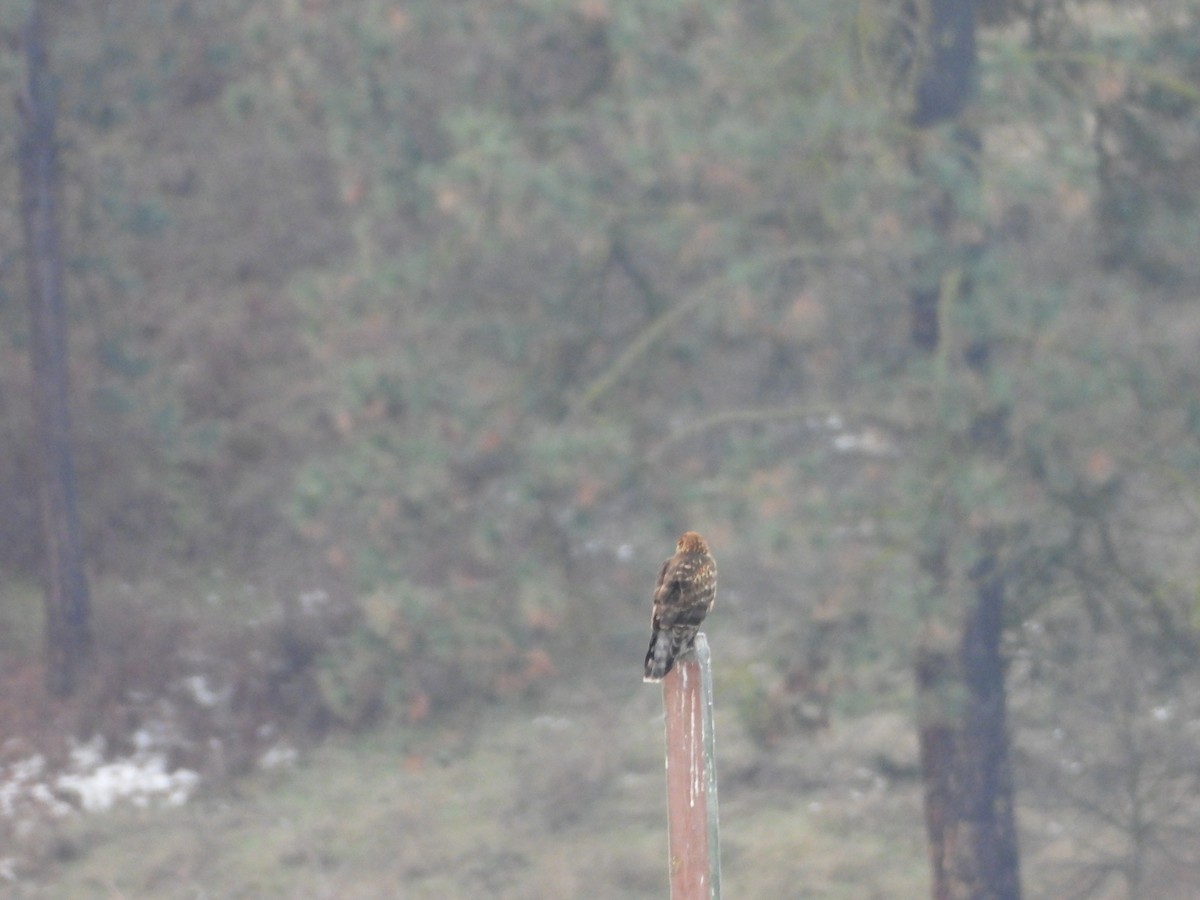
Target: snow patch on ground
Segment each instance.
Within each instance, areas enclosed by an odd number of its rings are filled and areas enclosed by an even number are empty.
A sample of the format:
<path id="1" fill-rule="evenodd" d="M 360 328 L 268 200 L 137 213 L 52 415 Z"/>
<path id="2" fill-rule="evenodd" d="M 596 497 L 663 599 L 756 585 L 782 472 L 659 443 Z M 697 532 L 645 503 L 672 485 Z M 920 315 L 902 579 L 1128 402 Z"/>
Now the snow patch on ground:
<path id="1" fill-rule="evenodd" d="M 70 768 L 55 778 L 53 784 L 60 795 L 74 796 L 85 812 L 105 811 L 122 802 L 141 808 L 157 804 L 168 806 L 182 806 L 190 798 L 200 780 L 199 773 L 183 768 L 168 771 L 166 756 L 147 739 L 135 740 L 136 750 L 131 756 L 110 760 L 105 759 L 103 738 L 96 738 L 72 748 Z"/>
<path id="2" fill-rule="evenodd" d="M 166 755 L 147 734 L 138 733 L 134 752 L 129 756 L 110 759 L 106 757 L 104 740 L 99 737 L 72 746 L 68 764 L 60 771 L 51 771 L 44 756 L 35 753 L 0 766 L 0 816 L 16 819 L 40 813 L 59 818 L 79 809 L 85 812 L 106 811 L 123 802 L 142 808 L 158 805 L 177 806 L 187 802 L 199 784 L 199 773 L 183 768 L 169 770 Z"/>

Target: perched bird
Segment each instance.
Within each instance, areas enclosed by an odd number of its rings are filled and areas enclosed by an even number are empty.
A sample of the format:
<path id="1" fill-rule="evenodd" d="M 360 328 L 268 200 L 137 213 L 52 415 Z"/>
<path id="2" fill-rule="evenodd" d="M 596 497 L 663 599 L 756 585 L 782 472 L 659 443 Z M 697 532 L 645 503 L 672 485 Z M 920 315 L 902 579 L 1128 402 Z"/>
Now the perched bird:
<path id="1" fill-rule="evenodd" d="M 660 682 L 672 668 L 678 656 L 692 648 L 699 626 L 715 602 L 717 586 L 717 569 L 706 542 L 699 533 L 688 531 L 678 539 L 676 553 L 663 563 L 654 592 L 651 639 L 645 661 L 644 682 Z"/>

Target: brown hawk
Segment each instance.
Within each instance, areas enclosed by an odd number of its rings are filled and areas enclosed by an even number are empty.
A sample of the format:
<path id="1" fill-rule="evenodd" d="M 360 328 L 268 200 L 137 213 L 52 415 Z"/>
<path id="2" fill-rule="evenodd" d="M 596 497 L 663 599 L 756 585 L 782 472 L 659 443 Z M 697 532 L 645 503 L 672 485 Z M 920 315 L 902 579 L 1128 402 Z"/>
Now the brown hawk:
<path id="1" fill-rule="evenodd" d="M 698 533 L 689 531 L 679 537 L 675 555 L 663 563 L 655 588 L 652 617 L 652 634 L 645 660 L 644 682 L 660 682 L 672 668 L 677 657 L 692 648 L 699 626 L 715 602 L 717 586 L 717 569 L 706 542 Z"/>

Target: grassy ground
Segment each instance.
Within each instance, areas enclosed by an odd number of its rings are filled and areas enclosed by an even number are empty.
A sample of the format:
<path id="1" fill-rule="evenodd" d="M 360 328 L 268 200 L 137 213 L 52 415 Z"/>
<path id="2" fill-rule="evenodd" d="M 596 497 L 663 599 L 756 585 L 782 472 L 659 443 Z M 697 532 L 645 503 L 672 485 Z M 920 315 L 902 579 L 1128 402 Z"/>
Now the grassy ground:
<path id="1" fill-rule="evenodd" d="M 328 737 L 283 764 L 234 776 L 210 765 L 196 794 L 182 807 L 135 808 L 127 802 L 108 812 L 0 820 L 17 842 L 0 839 L 0 897 L 35 900 L 130 898 L 662 898 L 667 891 L 661 692 L 639 683 L 636 666 L 617 666 L 610 660 L 580 661 L 536 696 L 430 717 L 417 726 L 395 724 Z M 739 712 L 735 683 L 717 679 L 717 740 L 724 889 L 727 897 L 839 900 L 929 897 L 929 877 L 910 699 L 882 682 L 850 706 L 839 704 L 824 729 L 756 739 Z M 1156 854 L 1152 841 L 1175 838 L 1169 826 L 1190 808 L 1194 781 L 1150 754 L 1134 769 L 1110 769 L 1102 733 L 1088 725 L 1088 741 L 1038 723 L 1039 701 L 1022 677 L 1012 676 L 1023 884 L 1028 897 L 1182 900 L 1195 896 L 1191 842 Z M 1136 857 L 1119 820 L 1101 822 L 1068 799 L 1061 786 L 1063 766 L 1094 756 L 1097 762 L 1078 772 L 1135 771 L 1145 780 L 1138 792 L 1153 817 L 1146 845 Z M 1172 737 L 1173 712 L 1165 708 L 1147 724 L 1146 737 L 1160 743 Z M 1145 872 L 1140 893 L 1122 872 L 1137 862 Z M 9 728 L 0 749 L 8 749 L 21 730 Z M 1119 785 L 1112 781 L 1107 799 L 1119 807 Z M 12 798 L 0 783 L 0 815 Z M 1179 714 L 1180 734 L 1198 721 Z"/>
<path id="2" fill-rule="evenodd" d="M 127 810 L 72 821 L 55 836 L 55 856 L 33 879 L 9 886 L 10 896 L 25 898 L 163 897 L 432 898 L 488 896 L 497 898 L 662 897 L 666 891 L 666 848 L 658 691 L 639 686 L 616 695 L 569 692 L 521 707 L 494 708 L 474 719 L 417 733 L 395 727 L 331 741 L 301 756 L 296 764 L 212 787 L 184 807 L 165 811 Z M 862 740 L 864 723 L 887 732 L 901 724 L 901 717 L 879 717 L 779 746 L 766 757 L 752 749 L 735 722 L 718 715 L 724 886 L 729 897 L 883 898 L 924 896 L 928 885 L 916 782 L 888 783 L 868 766 L 872 740 Z"/>

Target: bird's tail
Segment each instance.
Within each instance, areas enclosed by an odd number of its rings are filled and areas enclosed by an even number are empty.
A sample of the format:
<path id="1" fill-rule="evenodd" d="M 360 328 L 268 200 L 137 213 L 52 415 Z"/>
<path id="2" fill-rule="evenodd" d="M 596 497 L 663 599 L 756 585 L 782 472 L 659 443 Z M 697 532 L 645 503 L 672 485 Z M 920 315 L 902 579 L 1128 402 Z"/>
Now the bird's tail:
<path id="1" fill-rule="evenodd" d="M 670 634 L 656 629 L 652 634 L 645 661 L 644 676 L 644 682 L 660 682 L 671 669 L 675 661 L 676 648 Z"/>

